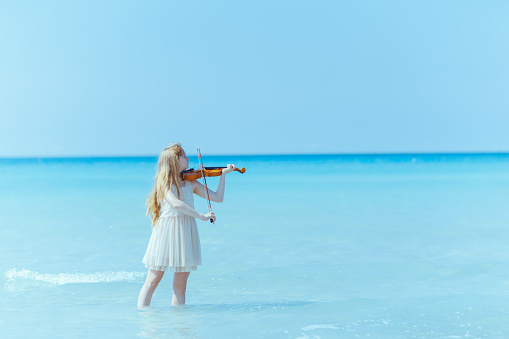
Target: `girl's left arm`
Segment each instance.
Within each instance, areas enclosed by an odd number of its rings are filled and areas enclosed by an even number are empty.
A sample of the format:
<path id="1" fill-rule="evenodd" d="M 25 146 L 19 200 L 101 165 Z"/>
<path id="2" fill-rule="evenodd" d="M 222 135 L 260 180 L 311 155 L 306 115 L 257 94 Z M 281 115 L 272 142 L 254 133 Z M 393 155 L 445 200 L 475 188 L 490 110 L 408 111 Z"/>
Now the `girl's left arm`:
<path id="1" fill-rule="evenodd" d="M 209 197 L 211 201 L 220 203 L 223 201 L 225 189 L 225 174 L 232 172 L 234 170 L 235 166 L 229 163 L 228 166 L 222 170 L 222 172 L 216 192 L 212 191 L 213 190 L 208 189 Z M 207 192 L 205 186 L 196 180 L 192 181 L 193 188 L 193 192 L 202 198 L 207 199 Z"/>

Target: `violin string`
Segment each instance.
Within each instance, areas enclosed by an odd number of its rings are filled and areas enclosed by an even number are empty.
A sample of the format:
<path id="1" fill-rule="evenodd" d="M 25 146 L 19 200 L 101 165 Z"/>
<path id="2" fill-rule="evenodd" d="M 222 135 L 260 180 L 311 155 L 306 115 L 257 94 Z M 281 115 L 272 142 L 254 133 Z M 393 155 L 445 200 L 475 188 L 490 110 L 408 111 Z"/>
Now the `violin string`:
<path id="1" fill-rule="evenodd" d="M 198 148 L 197 147 L 198 157 L 199 155 L 200 169 L 202 174 L 203 182 L 204 180 L 204 185 L 206 189 L 207 199 L 209 211 L 210 212 L 212 211 L 210 201 L 207 184 L 206 181 L 205 174 L 203 170 L 204 169 L 202 161 L 200 149 Z"/>

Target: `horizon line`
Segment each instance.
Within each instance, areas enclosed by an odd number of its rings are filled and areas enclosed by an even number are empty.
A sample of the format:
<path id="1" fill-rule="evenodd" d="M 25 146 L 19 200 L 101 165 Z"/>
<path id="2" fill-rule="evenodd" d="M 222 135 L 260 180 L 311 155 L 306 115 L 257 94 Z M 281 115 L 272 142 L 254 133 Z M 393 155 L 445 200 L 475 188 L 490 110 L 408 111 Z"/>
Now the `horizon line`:
<path id="1" fill-rule="evenodd" d="M 262 156 L 385 156 L 408 155 L 472 155 L 509 154 L 509 151 L 457 151 L 453 152 L 447 151 L 431 151 L 427 152 L 361 152 L 357 153 L 353 152 L 343 153 L 265 153 L 243 154 L 238 153 L 234 154 L 216 154 L 204 155 L 204 157 L 216 157 L 239 156 L 251 157 Z M 6 157 L 0 156 L 0 160 L 18 160 L 41 159 L 91 159 L 114 158 L 158 158 L 157 153 L 152 155 L 72 155 L 50 156 L 12 156 Z M 193 155 L 190 157 L 195 157 L 198 155 Z"/>

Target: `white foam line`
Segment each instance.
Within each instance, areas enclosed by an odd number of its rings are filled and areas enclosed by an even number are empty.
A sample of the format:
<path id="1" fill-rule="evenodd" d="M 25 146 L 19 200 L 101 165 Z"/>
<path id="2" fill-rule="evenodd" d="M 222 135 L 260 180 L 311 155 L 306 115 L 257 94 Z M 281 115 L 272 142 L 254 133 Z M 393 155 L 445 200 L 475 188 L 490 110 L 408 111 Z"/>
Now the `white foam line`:
<path id="1" fill-rule="evenodd" d="M 305 331 L 310 331 L 318 329 L 341 329 L 335 324 L 321 324 L 317 325 L 312 325 L 301 328 Z"/>
<path id="2" fill-rule="evenodd" d="M 146 275 L 142 272 L 128 272 L 124 271 L 116 272 L 99 272 L 90 274 L 78 273 L 60 273 L 56 274 L 40 273 L 24 269 L 19 271 L 15 268 L 14 268 L 6 272 L 8 280 L 7 284 L 11 283 L 18 279 L 25 280 L 40 281 L 49 283 L 53 285 L 63 285 L 71 283 L 89 283 L 112 282 L 129 282 L 138 281 Z"/>

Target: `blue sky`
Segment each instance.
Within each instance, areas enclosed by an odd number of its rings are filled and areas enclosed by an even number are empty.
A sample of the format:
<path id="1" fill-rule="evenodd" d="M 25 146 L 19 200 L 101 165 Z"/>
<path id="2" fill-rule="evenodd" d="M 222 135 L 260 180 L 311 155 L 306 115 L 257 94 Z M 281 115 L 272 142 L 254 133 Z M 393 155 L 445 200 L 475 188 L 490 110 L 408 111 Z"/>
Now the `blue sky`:
<path id="1" fill-rule="evenodd" d="M 338 0 L 244 1 L 133 1 L 3 1 L 0 6 L 0 157 L 39 156 L 155 155 L 170 142 L 180 141 L 191 155 L 199 146 L 204 154 L 357 153 L 509 151 L 509 46 L 506 41 L 509 34 L 509 3 L 505 1 L 342 1 Z"/>

